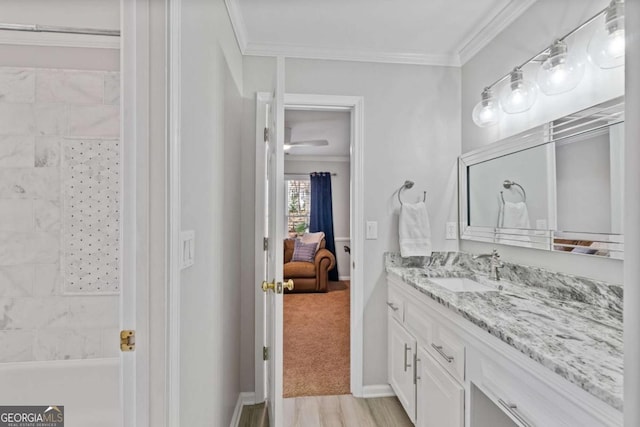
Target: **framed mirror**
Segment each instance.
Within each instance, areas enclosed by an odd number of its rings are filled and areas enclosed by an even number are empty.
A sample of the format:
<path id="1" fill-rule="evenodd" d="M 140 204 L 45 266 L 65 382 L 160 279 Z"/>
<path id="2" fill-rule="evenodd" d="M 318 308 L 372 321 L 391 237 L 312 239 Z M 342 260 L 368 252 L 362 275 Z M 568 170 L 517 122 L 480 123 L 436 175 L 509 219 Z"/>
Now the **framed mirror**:
<path id="1" fill-rule="evenodd" d="M 460 227 L 462 239 L 581 254 L 602 256 L 622 259 L 624 248 L 623 230 L 624 156 L 624 98 L 620 97 L 573 114 L 558 119 L 461 156 L 459 163 Z"/>

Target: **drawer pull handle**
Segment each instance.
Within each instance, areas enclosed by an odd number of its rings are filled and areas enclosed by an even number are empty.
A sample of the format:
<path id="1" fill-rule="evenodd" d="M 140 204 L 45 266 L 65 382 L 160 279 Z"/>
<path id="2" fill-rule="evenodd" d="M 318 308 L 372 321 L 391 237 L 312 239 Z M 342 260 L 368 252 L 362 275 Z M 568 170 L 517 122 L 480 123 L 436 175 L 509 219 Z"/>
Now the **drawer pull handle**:
<path id="1" fill-rule="evenodd" d="M 408 361 L 407 352 L 411 350 L 411 348 L 409 345 L 405 344 L 404 345 L 404 371 L 406 372 L 408 368 L 412 367 L 411 366 L 407 361 Z"/>
<path id="2" fill-rule="evenodd" d="M 525 420 L 523 416 L 519 413 L 517 409 L 517 405 L 508 403 L 502 399 L 498 399 L 498 401 L 502 407 L 503 406 L 514 418 L 516 418 L 523 427 L 533 427 L 530 423 Z"/>
<path id="3" fill-rule="evenodd" d="M 443 350 L 443 346 L 439 346 L 432 343 L 432 347 L 449 363 L 453 363 L 451 362 L 455 359 L 453 358 L 455 357 L 447 355 Z"/>
<path id="4" fill-rule="evenodd" d="M 387 302 L 387 304 L 394 312 L 397 311 L 398 311 L 399 307 L 398 307 L 394 304 L 390 302 Z"/>

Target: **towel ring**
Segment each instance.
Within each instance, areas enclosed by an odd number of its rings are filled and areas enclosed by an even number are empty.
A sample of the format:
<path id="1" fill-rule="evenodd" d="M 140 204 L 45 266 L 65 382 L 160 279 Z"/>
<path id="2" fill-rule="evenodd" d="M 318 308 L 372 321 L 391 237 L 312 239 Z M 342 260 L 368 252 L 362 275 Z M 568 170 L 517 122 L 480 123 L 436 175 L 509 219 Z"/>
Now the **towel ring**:
<path id="1" fill-rule="evenodd" d="M 526 192 L 522 186 L 514 181 L 509 180 L 505 180 L 503 183 L 503 187 L 506 189 L 511 189 L 512 186 L 517 186 L 521 190 L 523 198 L 523 202 L 527 203 L 526 202 L 527 198 Z M 504 197 L 503 190 L 500 191 L 500 196 L 504 205 L 505 202 Z"/>
<path id="2" fill-rule="evenodd" d="M 405 189 L 409 189 L 413 187 L 414 186 L 414 182 L 409 180 L 406 180 L 402 186 L 398 189 L 398 199 L 401 206 L 403 205 L 403 203 L 401 199 L 401 192 Z M 424 191 L 423 194 L 423 202 L 426 202 L 426 191 Z"/>

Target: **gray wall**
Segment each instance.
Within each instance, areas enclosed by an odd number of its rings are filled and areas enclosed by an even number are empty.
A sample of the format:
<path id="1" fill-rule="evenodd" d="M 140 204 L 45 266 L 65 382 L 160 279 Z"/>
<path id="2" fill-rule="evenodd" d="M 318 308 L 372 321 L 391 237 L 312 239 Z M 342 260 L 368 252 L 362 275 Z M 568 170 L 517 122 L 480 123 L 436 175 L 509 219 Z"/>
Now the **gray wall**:
<path id="1" fill-rule="evenodd" d="M 631 285 L 626 287 L 624 298 L 624 353 L 625 361 L 624 370 L 625 374 L 624 383 L 625 408 L 624 413 L 625 427 L 634 427 L 640 425 L 640 339 L 640 289 L 637 285 L 640 281 L 640 265 L 637 261 L 640 257 L 640 186 L 640 145 L 636 143 L 640 138 L 640 120 L 630 120 L 625 123 L 625 171 L 625 213 L 626 253 L 627 259 L 633 262 L 624 262 L 624 281 Z M 626 117 L 638 117 L 640 113 L 640 1 L 626 1 L 626 26 L 627 30 L 626 71 Z"/>
<path id="2" fill-rule="evenodd" d="M 574 90 L 567 94 L 549 97 L 540 94 L 535 106 L 526 114 L 508 116 L 497 126 L 482 129 L 475 126 L 471 118 L 472 109 L 478 101 L 483 87 L 490 83 L 550 44 L 555 36 L 561 36 L 590 17 L 608 4 L 608 0 L 565 0 L 561 2 L 552 0 L 538 0 L 520 17 L 462 67 L 462 153 L 468 152 L 552 119 L 563 116 L 624 93 L 624 72 L 622 68 L 602 72 L 588 62 L 584 81 Z M 529 249 L 465 241 L 461 241 L 461 250 L 468 252 L 489 252 L 496 246 L 505 260 L 618 283 L 622 283 L 622 262 L 617 260 L 562 254 Z M 590 31 L 585 31 L 573 41 L 582 50 L 588 41 L 585 36 Z M 529 69 L 525 68 L 525 78 L 536 78 L 526 73 Z"/>
<path id="3" fill-rule="evenodd" d="M 460 70 L 456 68 L 332 61 L 286 59 L 286 93 L 299 93 L 364 96 L 364 219 L 378 221 L 379 239 L 365 241 L 364 252 L 364 306 L 364 385 L 386 384 L 386 282 L 383 264 L 383 252 L 398 250 L 398 216 L 399 206 L 395 192 L 406 179 L 414 180 L 417 185 L 403 196 L 408 200 L 420 198 L 424 189 L 428 192 L 427 201 L 432 227 L 434 250 L 457 250 L 457 241 L 445 241 L 445 223 L 457 219 L 456 187 L 457 183 L 457 157 L 460 151 Z M 244 57 L 245 132 L 244 143 L 248 150 L 255 152 L 255 91 L 270 91 L 274 64 L 273 58 Z M 242 286 L 250 291 L 243 291 L 242 305 L 247 308 L 243 315 L 243 359 L 253 352 L 253 270 Z M 252 359 L 242 362 L 242 390 L 253 390 Z M 246 191 L 253 194 L 253 178 L 248 172 Z M 247 164 L 247 170 L 254 170 Z"/>
<path id="4" fill-rule="evenodd" d="M 187 426 L 203 425 L 203 407 L 209 425 L 229 425 L 240 390 L 240 268 L 241 201 L 239 197 L 241 177 L 240 141 L 242 101 L 242 62 L 223 1 L 183 0 L 182 5 L 181 145 L 181 189 L 182 229 L 195 231 L 195 264 L 181 273 L 181 345 L 180 424 Z"/>

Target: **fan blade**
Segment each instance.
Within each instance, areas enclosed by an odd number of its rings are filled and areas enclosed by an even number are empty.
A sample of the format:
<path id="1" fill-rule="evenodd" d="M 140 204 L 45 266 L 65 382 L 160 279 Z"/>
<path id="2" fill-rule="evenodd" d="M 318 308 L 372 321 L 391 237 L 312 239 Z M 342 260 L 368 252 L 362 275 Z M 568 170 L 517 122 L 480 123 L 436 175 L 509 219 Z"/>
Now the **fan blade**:
<path id="1" fill-rule="evenodd" d="M 329 144 L 327 140 L 323 139 L 319 140 L 314 140 L 298 141 L 294 141 L 286 143 L 286 145 L 288 145 L 292 147 L 298 147 L 307 146 L 311 147 L 328 146 Z"/>

